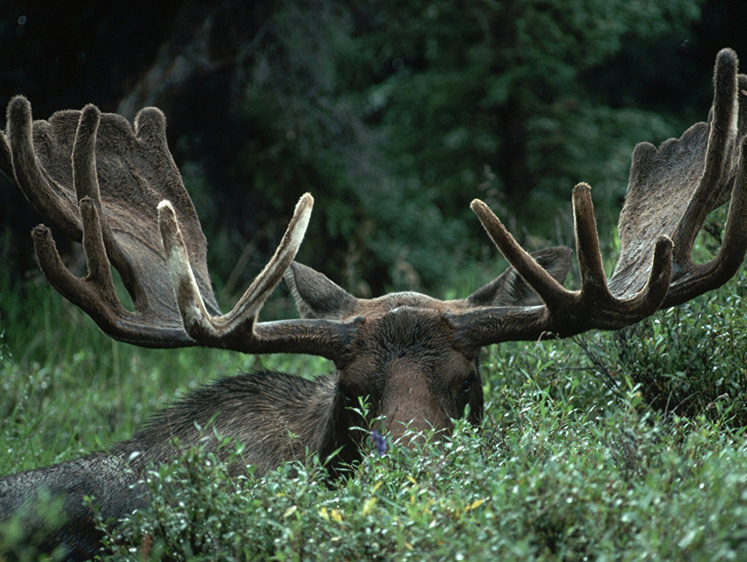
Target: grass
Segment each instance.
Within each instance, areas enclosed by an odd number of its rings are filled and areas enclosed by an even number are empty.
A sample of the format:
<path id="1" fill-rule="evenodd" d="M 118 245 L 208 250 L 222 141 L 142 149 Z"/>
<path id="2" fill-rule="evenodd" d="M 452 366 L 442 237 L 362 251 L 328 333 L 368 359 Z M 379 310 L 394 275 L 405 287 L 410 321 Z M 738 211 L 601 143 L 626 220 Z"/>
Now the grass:
<path id="1" fill-rule="evenodd" d="M 559 342 L 504 344 L 484 351 L 483 366 L 487 403 L 485 424 L 479 432 L 461 423 L 450 442 L 413 451 L 390 444 L 381 456 L 373 444 L 352 476 L 330 487 L 319 466 L 284 466 L 262 477 L 229 478 L 222 463 L 197 449 L 149 474 L 154 503 L 119 529 L 133 547 L 112 545 L 114 559 L 258 559 L 299 560 L 480 559 L 729 560 L 747 557 L 747 453 L 743 427 L 747 418 L 747 365 L 743 343 L 747 325 L 744 301 L 747 275 L 744 270 L 722 290 L 623 332 L 590 334 Z M 63 461 L 124 439 L 175 396 L 211 379 L 258 367 L 257 358 L 219 351 L 192 349 L 158 351 L 135 348 L 106 339 L 82 313 L 33 281 L 16 287 L 0 285 L 0 417 L 0 475 Z M 317 374 L 332 368 L 320 359 L 282 356 L 262 359 L 262 368 Z M 0 526 L 0 557 L 12 554 L 12 531 Z"/>

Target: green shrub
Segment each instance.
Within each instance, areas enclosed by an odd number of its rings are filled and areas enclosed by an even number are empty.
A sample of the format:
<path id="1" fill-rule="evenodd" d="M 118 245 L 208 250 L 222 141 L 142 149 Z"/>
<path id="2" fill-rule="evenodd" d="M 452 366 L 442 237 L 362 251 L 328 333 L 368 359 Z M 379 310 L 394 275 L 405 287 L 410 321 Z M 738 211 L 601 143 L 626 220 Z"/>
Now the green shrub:
<path id="1" fill-rule="evenodd" d="M 478 430 L 460 422 L 449 441 L 427 441 L 411 450 L 386 441 L 386 451 L 372 442 L 361 463 L 342 479 L 330 482 L 319 461 L 284 465 L 263 476 L 231 477 L 224 463 L 196 448 L 170 463 L 153 469 L 148 476 L 152 504 L 126 520 L 106 537 L 113 559 L 153 560 L 275 559 L 279 560 L 502 559 L 684 559 L 733 560 L 747 557 L 747 446 L 744 437 L 745 411 L 744 291 L 745 272 L 715 294 L 667 312 L 625 332 L 587 334 L 572 340 L 505 344 L 487 349 L 482 360 L 487 403 L 484 425 Z M 255 366 L 254 359 L 219 351 L 192 350 L 158 351 L 136 349 L 106 340 L 78 311 L 47 291 L 30 285 L 3 289 L 0 391 L 0 475 L 67 459 L 125 438 L 153 412 L 175 396 L 177 389 Z M 263 360 L 266 366 L 292 372 L 319 373 L 329 368 L 323 361 L 281 357 Z M 0 526 L 0 558 L 15 556 L 19 529 L 12 524 Z M 41 314 L 28 315 L 28 303 Z"/>
<path id="2" fill-rule="evenodd" d="M 744 342 L 747 331 L 747 306 L 743 297 L 744 289 L 747 285 L 747 274 L 743 270 L 724 289 L 681 306 L 660 313 L 639 324 L 613 333 L 590 337 L 580 336 L 575 340 L 600 378 L 615 389 L 629 384 L 638 386 L 644 403 L 655 410 L 692 418 L 702 415 L 713 421 L 724 419 L 731 427 L 744 427 L 747 423 L 747 349 Z"/>
<path id="3" fill-rule="evenodd" d="M 289 560 L 489 559 L 678 558 L 740 558 L 746 547 L 747 452 L 740 434 L 729 434 L 703 418 L 696 420 L 639 413 L 640 400 L 635 390 L 617 402 L 617 411 L 600 416 L 569 412 L 566 405 L 538 389 L 514 405 L 524 410 L 520 425 L 505 433 L 491 417 L 482 433 L 461 422 L 449 442 L 429 442 L 412 450 L 389 443 L 384 456 L 371 449 L 350 477 L 330 483 L 319 464 L 287 464 L 259 479 L 251 475 L 231 480 L 224 466 L 214 457 L 193 449 L 177 460 L 150 473 L 148 483 L 155 497 L 150 507 L 125 521 L 116 534 L 130 546 L 111 543 L 115 559 L 266 559 Z"/>

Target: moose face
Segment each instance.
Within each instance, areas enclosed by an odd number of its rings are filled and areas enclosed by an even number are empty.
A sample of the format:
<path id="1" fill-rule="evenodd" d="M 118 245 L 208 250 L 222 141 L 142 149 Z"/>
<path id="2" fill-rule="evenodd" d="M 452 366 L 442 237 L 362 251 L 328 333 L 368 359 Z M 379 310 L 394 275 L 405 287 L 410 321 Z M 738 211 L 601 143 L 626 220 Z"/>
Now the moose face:
<path id="1" fill-rule="evenodd" d="M 359 299 L 350 294 L 319 272 L 294 262 L 284 275 L 302 317 L 359 323 L 348 355 L 338 360 L 337 394 L 342 406 L 355 407 L 361 398 L 368 399 L 370 418 L 383 418 L 383 426 L 395 440 L 401 438 L 407 428 L 419 432 L 433 429 L 440 435 L 448 435 L 454 427 L 453 420 L 466 416 L 469 422 L 478 426 L 483 416 L 483 391 L 479 368 L 480 347 L 464 340 L 452 319 L 452 314 L 482 306 L 514 306 L 518 303 L 529 305 L 540 303 L 539 298 L 514 270 L 509 270 L 465 299 L 444 301 L 414 292 L 391 293 L 375 299 Z M 571 266 L 567 248 L 553 248 L 536 254 L 535 258 L 554 277 L 562 282 Z"/>
<path id="2" fill-rule="evenodd" d="M 481 421 L 483 406 L 483 390 L 478 368 L 479 349 L 460 349 L 454 340 L 453 329 L 441 310 L 424 307 L 402 306 L 377 316 L 366 317 L 355 344 L 354 358 L 339 371 L 338 390 L 349 404 L 357 404 L 359 397 L 369 397 L 373 417 L 383 416 L 385 427 L 395 439 L 401 437 L 406 427 L 418 431 L 431 429 L 448 434 L 454 426 L 452 420 L 463 417 L 469 404 L 468 420 L 476 426 Z"/>

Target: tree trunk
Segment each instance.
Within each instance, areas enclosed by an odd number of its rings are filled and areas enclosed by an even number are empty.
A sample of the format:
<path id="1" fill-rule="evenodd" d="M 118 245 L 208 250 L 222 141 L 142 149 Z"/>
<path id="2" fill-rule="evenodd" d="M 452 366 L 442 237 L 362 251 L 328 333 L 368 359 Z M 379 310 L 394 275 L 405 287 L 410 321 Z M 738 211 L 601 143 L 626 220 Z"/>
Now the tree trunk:
<path id="1" fill-rule="evenodd" d="M 510 203 L 520 203 L 526 200 L 532 186 L 531 178 L 527 162 L 527 148 L 526 117 L 520 102 L 513 96 L 509 100 L 505 110 L 505 121 L 503 152 L 503 164 L 506 195 Z"/>

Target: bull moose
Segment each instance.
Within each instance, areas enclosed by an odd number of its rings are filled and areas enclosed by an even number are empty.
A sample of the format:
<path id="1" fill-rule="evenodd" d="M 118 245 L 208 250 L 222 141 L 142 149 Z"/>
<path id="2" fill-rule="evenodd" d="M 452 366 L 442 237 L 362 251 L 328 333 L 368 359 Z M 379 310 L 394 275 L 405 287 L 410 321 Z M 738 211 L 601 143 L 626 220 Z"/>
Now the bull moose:
<path id="1" fill-rule="evenodd" d="M 103 518 L 117 520 L 148 502 L 141 479 L 147 466 L 172 458 L 177 452 L 175 441 L 188 446 L 200 442 L 199 426 L 244 444 L 244 462 L 262 473 L 287 460 L 304 460 L 308 450 L 327 460 L 330 473 L 360 458 L 362 414 L 350 406 L 367 397 L 370 416 L 383 419 L 383 427 L 395 439 L 404 436 L 404 428 L 433 429 L 447 435 L 458 417 L 478 425 L 483 414 L 483 387 L 478 366 L 480 349 L 497 342 L 540 339 L 547 333 L 562 338 L 593 329 L 614 330 L 637 322 L 664 308 L 675 306 L 722 285 L 739 270 L 747 248 L 747 186 L 745 136 L 747 77 L 738 74 L 736 53 L 725 48 L 717 56 L 714 75 L 714 98 L 709 118 L 658 147 L 643 142 L 634 149 L 627 193 L 619 221 L 620 256 L 610 279 L 604 274 L 589 186 L 577 184 L 572 197 L 581 290 L 568 290 L 562 286 L 571 265 L 571 249 L 559 246 L 528 255 L 483 201 L 473 200 L 471 207 L 511 268 L 464 299 L 443 301 L 415 292 L 392 293 L 373 299 L 357 299 L 322 274 L 293 261 L 310 218 L 313 200 L 309 194 L 302 196 L 276 252 L 230 313 L 221 313 L 212 290 L 206 263 L 206 242 L 195 211 L 167 146 L 164 115 L 156 108 L 142 109 L 133 123 L 88 104 L 82 111 L 59 111 L 46 120 L 33 121 L 29 102 L 19 95 L 8 104 L 6 129 L 0 140 L 0 168 L 14 179 L 29 201 L 58 232 L 83 244 L 89 273 L 80 279 L 66 269 L 47 226 L 37 226 L 32 233 L 40 267 L 56 290 L 87 313 L 112 338 L 135 345 L 160 348 L 199 346 L 224 348 L 252 354 L 296 353 L 320 356 L 335 362 L 335 373 L 312 380 L 271 372 L 257 372 L 223 379 L 190 394 L 162 412 L 131 439 L 78 459 L 0 478 L 0 522 L 44 489 L 63 498 L 67 523 L 44 540 L 42 547 L 66 546 L 71 557 L 89 556 L 97 551 L 99 535 L 84 495 L 94 497 Z M 694 241 L 709 212 L 729 200 L 729 209 L 720 250 L 711 261 L 696 265 L 691 258 Z M 261 306 L 283 277 L 296 301 L 300 319 L 258 321 Z M 122 306 L 114 287 L 111 266 L 117 269 L 133 303 L 132 311 Z M 245 464 L 235 463 L 231 471 L 245 471 Z M 217 437 L 206 446 L 217 448 Z"/>

